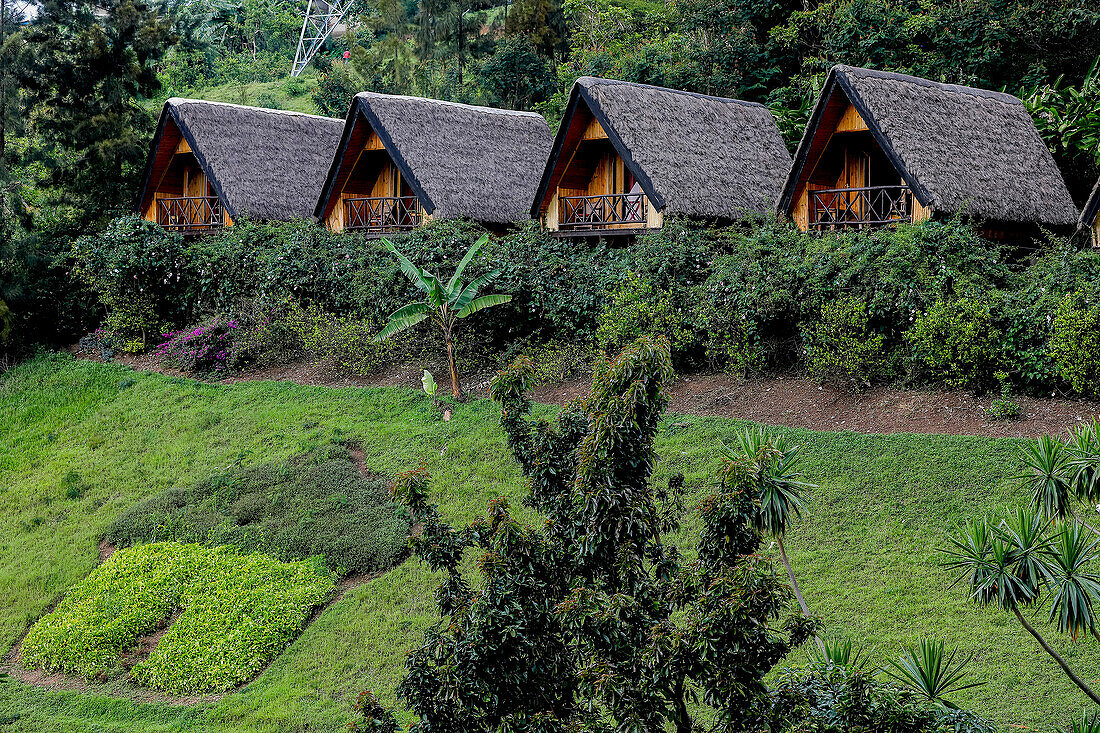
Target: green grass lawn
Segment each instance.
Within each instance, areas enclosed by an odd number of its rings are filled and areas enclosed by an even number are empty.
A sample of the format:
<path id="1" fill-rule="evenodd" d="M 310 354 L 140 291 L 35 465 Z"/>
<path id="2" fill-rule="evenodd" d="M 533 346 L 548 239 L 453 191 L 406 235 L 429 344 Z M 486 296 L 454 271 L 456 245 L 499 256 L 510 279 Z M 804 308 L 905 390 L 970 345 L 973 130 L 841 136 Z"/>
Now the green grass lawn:
<path id="1" fill-rule="evenodd" d="M 421 393 L 400 389 L 332 389 L 265 382 L 211 385 L 60 357 L 33 360 L 0 378 L 0 651 L 6 652 L 72 586 L 97 566 L 99 536 L 125 508 L 169 486 L 189 484 L 238 460 L 246 464 L 287 457 L 336 438 L 360 441 L 370 468 L 387 476 L 425 461 L 433 475 L 433 489 L 444 513 L 456 522 L 473 519 L 493 496 L 521 497 L 523 482 L 505 447 L 494 404 L 479 399 L 458 408 L 451 422 L 442 422 Z M 999 722 L 1046 730 L 1077 715 L 1087 701 L 1007 614 L 971 607 L 949 574 L 937 567 L 937 551 L 951 522 L 1007 506 L 1023 498 L 1009 478 L 1017 471 L 1013 441 L 965 437 L 908 435 L 881 436 L 789 430 L 805 447 L 805 471 L 820 487 L 809 495 L 807 518 L 797 525 L 788 543 L 810 606 L 832 627 L 864 638 L 876 660 L 897 654 L 902 645 L 922 635 L 941 636 L 975 657 L 971 673 L 986 685 L 958 695 L 956 701 Z M 14 682 L 0 684 L 0 731 L 339 731 L 347 722 L 352 698 L 367 686 L 391 703 L 406 653 L 433 620 L 435 578 L 414 560 L 346 594 L 329 608 L 256 680 L 216 702 L 186 707 L 109 698 L 106 686 L 84 693 L 48 691 Z M 716 443 L 741 425 L 726 419 L 669 415 L 659 438 L 662 474 L 681 470 L 699 491 L 707 486 L 717 465 Z M 1050 630 L 1049 637 L 1087 679 L 1100 678 L 1100 647 L 1094 642 L 1071 643 Z M 680 541 L 685 550 L 693 547 L 695 523 L 687 522 Z"/>

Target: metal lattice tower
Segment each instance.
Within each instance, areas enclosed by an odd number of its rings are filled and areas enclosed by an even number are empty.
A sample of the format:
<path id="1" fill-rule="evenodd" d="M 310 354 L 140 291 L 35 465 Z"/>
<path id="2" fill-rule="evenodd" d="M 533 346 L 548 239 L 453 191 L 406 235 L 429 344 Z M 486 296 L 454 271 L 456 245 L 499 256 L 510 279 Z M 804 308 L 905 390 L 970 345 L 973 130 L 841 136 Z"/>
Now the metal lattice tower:
<path id="1" fill-rule="evenodd" d="M 291 76 L 296 77 L 300 74 L 335 28 L 343 21 L 354 0 L 308 0 L 307 7 L 292 69 Z"/>

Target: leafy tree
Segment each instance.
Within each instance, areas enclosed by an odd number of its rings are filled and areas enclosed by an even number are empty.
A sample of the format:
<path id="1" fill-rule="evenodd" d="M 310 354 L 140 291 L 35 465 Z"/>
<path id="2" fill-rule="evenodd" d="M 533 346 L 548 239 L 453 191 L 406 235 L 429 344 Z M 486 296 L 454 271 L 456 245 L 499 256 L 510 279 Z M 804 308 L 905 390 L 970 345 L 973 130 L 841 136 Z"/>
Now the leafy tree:
<path id="1" fill-rule="evenodd" d="M 552 94 L 556 80 L 552 68 L 539 55 L 530 41 L 523 36 L 509 36 L 502 40 L 492 55 L 485 58 L 479 66 L 476 77 L 477 83 L 489 104 L 506 108 L 524 110 L 533 108 Z"/>
<path id="2" fill-rule="evenodd" d="M 1100 602 L 1100 577 L 1090 572 L 1087 566 L 1098 558 L 1100 541 L 1076 522 L 1051 522 L 1031 508 L 1021 509 L 997 523 L 986 520 L 973 520 L 961 527 L 947 550 L 946 567 L 960 571 L 969 588 L 970 598 L 980 606 L 994 605 L 1014 614 L 1021 626 L 1030 633 L 1073 683 L 1099 705 L 1100 697 L 1067 663 L 1028 620 L 1021 610 L 1049 602 L 1049 622 L 1074 639 L 1083 631 L 1098 638 L 1095 605 Z"/>
<path id="3" fill-rule="evenodd" d="M 387 240 L 383 240 L 384 245 L 398 258 L 402 271 L 424 294 L 424 300 L 406 305 L 393 313 L 386 327 L 375 338 L 380 341 L 405 330 L 429 318 L 441 331 L 447 352 L 454 399 L 459 400 L 463 398 L 456 361 L 454 334 L 458 321 L 489 307 L 510 302 L 512 296 L 503 294 L 477 295 L 480 291 L 500 275 L 500 270 L 491 271 L 469 281 L 462 279 L 465 269 L 488 240 L 487 233 L 477 240 L 467 251 L 450 279 L 445 284 L 437 276 L 414 264 Z"/>
<path id="4" fill-rule="evenodd" d="M 1064 76 L 1051 83 L 1037 87 L 1023 100 L 1036 122 L 1037 127 L 1058 163 L 1078 205 L 1083 205 L 1100 171 L 1100 59 L 1098 59 L 1080 85 L 1076 87 L 1065 84 Z"/>
<path id="5" fill-rule="evenodd" d="M 664 337 L 642 337 L 596 374 L 590 395 L 561 412 L 555 423 L 532 421 L 526 391 L 532 376 L 531 361 L 521 356 L 493 380 L 491 394 L 501 405 L 501 419 L 511 450 L 529 482 L 528 503 L 547 518 L 533 527 L 515 520 L 503 498 L 492 502 L 485 517 L 460 530 L 445 524 L 427 497 L 427 475 L 421 468 L 398 479 L 394 490 L 425 528 L 414 548 L 431 569 L 447 573 L 436 595 L 442 620 L 410 655 L 399 695 L 421 719 L 414 729 L 423 731 L 568 730 L 663 730 L 669 723 L 680 733 L 693 730 L 698 721 L 688 702 L 698 699 L 710 709 L 716 731 L 746 730 L 765 725 L 772 705 L 763 677 L 792 649 L 813 634 L 815 623 L 801 615 L 776 625 L 791 596 L 760 552 L 757 488 L 736 473 L 725 476 L 699 506 L 702 523 L 698 561 L 686 562 L 662 537 L 679 525 L 681 476 L 659 486 L 652 478 L 656 460 L 653 444 L 667 400 L 663 390 L 673 376 L 669 343 Z M 459 567 L 466 548 L 479 549 L 482 583 L 472 587 Z"/>
<path id="6" fill-rule="evenodd" d="M 154 66 L 173 40 L 166 22 L 140 0 L 110 0 L 101 6 L 84 0 L 45 0 L 36 19 L 25 29 L 19 76 L 29 108 L 33 109 L 32 125 L 37 137 L 39 158 L 48 169 L 50 182 L 64 192 L 66 200 L 81 207 L 87 220 L 100 220 L 112 208 L 132 204 L 147 151 L 147 140 L 153 124 L 152 115 L 139 103 L 160 89 Z"/>
<path id="7" fill-rule="evenodd" d="M 511 7 L 504 27 L 508 34 L 523 36 L 542 57 L 551 58 L 563 52 L 568 31 L 560 0 L 517 0 Z"/>

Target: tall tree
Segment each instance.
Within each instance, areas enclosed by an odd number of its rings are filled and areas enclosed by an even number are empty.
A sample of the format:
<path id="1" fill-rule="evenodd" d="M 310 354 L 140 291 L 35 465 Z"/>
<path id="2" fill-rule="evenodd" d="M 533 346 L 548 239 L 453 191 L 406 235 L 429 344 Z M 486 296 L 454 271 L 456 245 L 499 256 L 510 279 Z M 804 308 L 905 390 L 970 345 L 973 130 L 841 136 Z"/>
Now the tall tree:
<path id="1" fill-rule="evenodd" d="M 36 19 L 24 31 L 19 76 L 39 144 L 38 155 L 49 171 L 50 182 L 64 192 L 67 201 L 84 210 L 86 220 L 100 219 L 133 200 L 145 155 L 153 118 L 138 102 L 159 90 L 155 66 L 173 40 L 167 23 L 140 0 L 111 0 L 100 8 L 85 0 L 45 0 Z"/>

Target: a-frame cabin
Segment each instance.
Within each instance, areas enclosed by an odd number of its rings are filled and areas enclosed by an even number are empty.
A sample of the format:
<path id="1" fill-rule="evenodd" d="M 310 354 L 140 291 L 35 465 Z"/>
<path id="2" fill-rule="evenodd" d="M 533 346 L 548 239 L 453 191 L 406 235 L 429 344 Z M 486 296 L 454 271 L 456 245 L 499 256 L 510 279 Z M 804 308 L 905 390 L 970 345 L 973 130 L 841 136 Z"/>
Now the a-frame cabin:
<path id="1" fill-rule="evenodd" d="M 800 144 L 778 204 L 779 213 L 790 216 L 801 230 L 826 230 L 888 226 L 959 214 L 977 222 L 983 234 L 991 239 L 1020 240 L 1033 236 L 1041 226 L 1061 231 L 1075 223 L 1078 216 L 1062 176 L 1022 102 L 1009 94 L 934 82 L 912 76 L 838 65 L 831 69 Z"/>
<path id="2" fill-rule="evenodd" d="M 771 111 L 759 104 L 644 85 L 584 76 L 575 83 L 531 210 L 532 218 L 539 218 L 547 229 L 568 237 L 629 235 L 660 228 L 669 215 L 726 223 L 769 213 L 791 161 Z"/>
<path id="3" fill-rule="evenodd" d="M 372 236 L 414 228 L 429 219 L 467 218 L 497 230 L 528 219 L 529 204 L 552 140 L 547 121 L 538 114 L 473 106 L 432 99 L 364 92 L 355 97 L 345 120 L 343 132 L 314 209 L 314 216 L 333 232 L 357 232 Z"/>
<path id="4" fill-rule="evenodd" d="M 168 229 L 195 235 L 228 226 L 243 215 L 269 220 L 309 218 L 343 127 L 341 120 L 305 114 L 206 101 L 172 98 L 165 102 L 149 152 L 144 183 L 136 208 L 141 216 Z"/>

